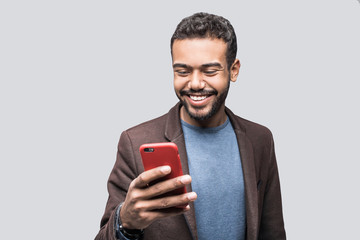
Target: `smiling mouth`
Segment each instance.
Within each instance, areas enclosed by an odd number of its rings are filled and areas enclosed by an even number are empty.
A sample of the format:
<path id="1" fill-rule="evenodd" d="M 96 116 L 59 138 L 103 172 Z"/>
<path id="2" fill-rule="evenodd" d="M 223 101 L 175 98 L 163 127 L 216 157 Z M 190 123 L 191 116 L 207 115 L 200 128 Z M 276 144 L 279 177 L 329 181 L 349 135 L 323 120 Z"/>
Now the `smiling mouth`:
<path id="1" fill-rule="evenodd" d="M 181 91 L 180 92 L 180 96 L 186 96 L 190 98 L 193 102 L 200 102 L 205 100 L 210 97 L 214 95 L 216 96 L 217 95 L 217 91 L 215 90 L 202 90 L 198 91 L 190 90 L 183 90 Z"/>
<path id="2" fill-rule="evenodd" d="M 201 96 L 189 95 L 190 98 L 194 101 L 201 101 L 207 98 L 209 96 Z"/>

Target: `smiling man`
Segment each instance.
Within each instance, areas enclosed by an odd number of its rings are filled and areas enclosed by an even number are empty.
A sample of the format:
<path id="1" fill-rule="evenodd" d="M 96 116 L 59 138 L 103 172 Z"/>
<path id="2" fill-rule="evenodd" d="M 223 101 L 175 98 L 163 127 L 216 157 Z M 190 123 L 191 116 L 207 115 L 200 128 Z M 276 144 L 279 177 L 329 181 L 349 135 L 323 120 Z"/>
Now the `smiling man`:
<path id="1" fill-rule="evenodd" d="M 172 49 L 174 76 L 174 85 L 176 93 L 183 106 L 180 111 L 180 116 L 182 120 L 195 126 L 212 127 L 218 126 L 225 122 L 226 118 L 225 109 L 225 100 L 229 89 L 230 81 L 235 82 L 240 68 L 240 62 L 236 58 L 233 63 L 229 63 L 229 68 L 226 59 L 227 45 L 222 39 L 206 38 L 189 39 L 177 40 L 173 42 Z"/>
<path id="2" fill-rule="evenodd" d="M 167 114 L 124 131 L 120 137 L 117 159 L 108 181 L 109 197 L 99 232 L 96 239 L 179 239 L 183 240 L 192 239 L 270 239 L 279 240 L 286 239 L 283 220 L 279 179 L 272 135 L 267 128 L 239 117 L 224 106 L 231 82 L 236 82 L 241 63 L 236 58 L 237 46 L 235 32 L 229 21 L 220 16 L 204 13 L 198 13 L 182 20 L 177 27 L 171 39 L 171 47 L 174 75 L 174 89 L 180 101 Z M 152 186 L 148 183 L 170 174 L 171 170 L 168 165 L 145 171 L 142 164 L 139 148 L 143 143 L 174 142 L 178 147 L 184 175 L 176 178 L 158 182 Z M 165 193 L 186 186 L 187 193 L 173 196 L 163 195 Z M 182 209 L 176 206 L 187 206 Z"/>

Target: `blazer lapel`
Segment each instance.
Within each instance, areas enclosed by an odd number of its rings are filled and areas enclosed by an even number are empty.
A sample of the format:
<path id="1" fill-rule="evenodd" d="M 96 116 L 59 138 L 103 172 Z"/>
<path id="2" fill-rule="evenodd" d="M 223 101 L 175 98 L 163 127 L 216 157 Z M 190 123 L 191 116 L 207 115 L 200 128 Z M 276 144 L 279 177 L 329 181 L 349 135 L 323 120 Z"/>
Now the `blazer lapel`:
<path id="1" fill-rule="evenodd" d="M 227 114 L 229 117 L 235 131 L 239 147 L 241 160 L 243 171 L 245 187 L 246 209 L 247 235 L 247 239 L 257 239 L 258 219 L 258 207 L 257 184 L 256 173 L 254 157 L 253 152 L 253 147 L 251 142 L 246 135 L 245 129 L 240 126 L 239 122 L 235 120 L 235 115 L 228 109 L 226 109 Z"/>
<path id="2" fill-rule="evenodd" d="M 257 226 L 258 222 L 258 207 L 257 188 L 256 173 L 255 169 L 253 151 L 251 142 L 247 139 L 246 135 L 241 132 L 237 131 L 237 138 L 239 145 L 241 159 L 243 170 L 244 179 L 245 185 L 246 209 L 247 234 L 247 239 L 256 239 Z"/>
<path id="3" fill-rule="evenodd" d="M 177 105 L 172 108 L 169 112 L 165 128 L 165 137 L 170 141 L 175 143 L 178 147 L 183 174 L 189 174 L 188 161 L 186 150 L 184 137 L 181 125 L 180 117 L 179 113 L 181 105 L 179 102 Z M 197 234 L 195 214 L 194 205 L 193 201 L 190 205 L 190 210 L 184 213 L 184 216 L 190 230 L 194 239 L 197 239 Z M 187 193 L 192 191 L 191 184 L 186 186 Z"/>

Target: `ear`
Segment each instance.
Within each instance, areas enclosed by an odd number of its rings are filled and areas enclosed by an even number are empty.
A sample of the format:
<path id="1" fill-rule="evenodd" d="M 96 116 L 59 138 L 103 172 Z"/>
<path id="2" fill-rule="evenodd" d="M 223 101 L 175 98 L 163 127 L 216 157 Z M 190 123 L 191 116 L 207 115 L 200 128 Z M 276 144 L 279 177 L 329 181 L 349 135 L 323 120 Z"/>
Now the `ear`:
<path id="1" fill-rule="evenodd" d="M 239 72 L 240 67 L 241 65 L 239 59 L 235 59 L 235 60 L 230 69 L 230 80 L 233 82 L 235 82 L 237 79 Z"/>

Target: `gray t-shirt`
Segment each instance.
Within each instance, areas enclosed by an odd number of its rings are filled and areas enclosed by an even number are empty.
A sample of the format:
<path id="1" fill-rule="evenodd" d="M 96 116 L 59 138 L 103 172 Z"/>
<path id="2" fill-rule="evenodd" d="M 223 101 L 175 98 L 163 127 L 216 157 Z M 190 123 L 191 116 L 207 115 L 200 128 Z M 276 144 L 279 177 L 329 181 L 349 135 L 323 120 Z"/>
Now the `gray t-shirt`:
<path id="1" fill-rule="evenodd" d="M 229 119 L 220 126 L 213 128 L 203 128 L 194 126 L 182 121 L 182 126 L 184 134 L 189 166 L 189 171 L 192 178 L 192 190 L 197 193 L 198 197 L 195 203 L 195 210 L 198 234 L 199 240 L 216 239 L 245 239 L 246 225 L 245 193 L 244 188 L 244 181 L 239 149 L 235 133 Z"/>

